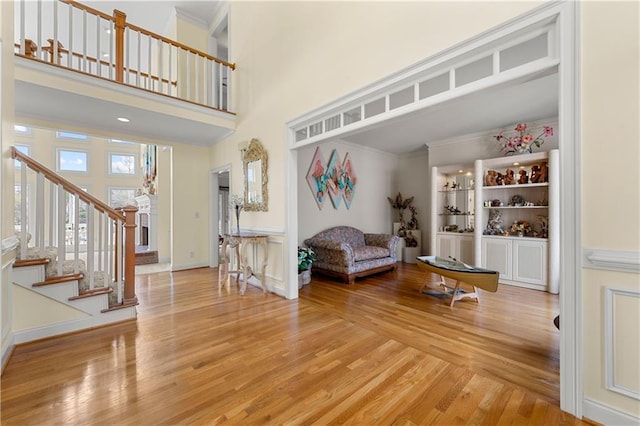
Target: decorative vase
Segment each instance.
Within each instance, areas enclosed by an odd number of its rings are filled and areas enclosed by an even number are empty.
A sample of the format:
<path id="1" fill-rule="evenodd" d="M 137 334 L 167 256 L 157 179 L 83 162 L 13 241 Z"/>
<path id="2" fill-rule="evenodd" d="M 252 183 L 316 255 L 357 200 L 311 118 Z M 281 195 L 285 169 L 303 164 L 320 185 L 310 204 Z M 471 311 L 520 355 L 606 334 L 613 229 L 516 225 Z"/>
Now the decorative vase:
<path id="1" fill-rule="evenodd" d="M 304 270 L 298 274 L 298 288 L 300 289 L 305 285 L 309 284 L 311 280 L 311 270 L 309 269 L 305 269 L 307 270 Z"/>
<path id="2" fill-rule="evenodd" d="M 240 234 L 240 227 L 239 222 L 240 212 L 240 208 L 236 207 L 236 218 L 237 230 L 237 234 Z"/>

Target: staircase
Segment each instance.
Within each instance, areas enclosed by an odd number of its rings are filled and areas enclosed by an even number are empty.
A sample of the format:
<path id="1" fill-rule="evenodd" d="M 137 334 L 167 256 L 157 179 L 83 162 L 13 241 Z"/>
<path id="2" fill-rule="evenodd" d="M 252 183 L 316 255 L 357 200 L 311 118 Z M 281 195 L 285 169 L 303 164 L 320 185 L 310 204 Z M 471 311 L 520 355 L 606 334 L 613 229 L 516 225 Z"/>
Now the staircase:
<path id="1" fill-rule="evenodd" d="M 63 333 L 85 329 L 135 318 L 137 301 L 135 294 L 135 219 L 136 207 L 128 206 L 121 209 L 114 209 L 24 154 L 12 148 L 12 157 L 20 162 L 19 172 L 16 182 L 20 189 L 20 210 L 16 214 L 16 223 L 19 227 L 17 252 L 11 275 L 17 307 L 13 314 L 20 316 L 16 324 L 25 324 L 22 330 L 16 330 L 16 344 Z"/>

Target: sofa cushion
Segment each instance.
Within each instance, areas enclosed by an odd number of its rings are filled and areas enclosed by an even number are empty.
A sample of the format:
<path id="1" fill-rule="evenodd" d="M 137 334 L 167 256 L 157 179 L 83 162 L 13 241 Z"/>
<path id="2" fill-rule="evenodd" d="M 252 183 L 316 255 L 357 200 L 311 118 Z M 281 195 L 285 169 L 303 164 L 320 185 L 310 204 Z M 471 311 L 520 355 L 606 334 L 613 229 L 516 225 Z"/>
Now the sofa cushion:
<path id="1" fill-rule="evenodd" d="M 382 258 L 391 256 L 389 250 L 385 248 L 372 246 L 365 246 L 361 247 L 353 248 L 354 255 L 354 259 L 356 262 Z"/>

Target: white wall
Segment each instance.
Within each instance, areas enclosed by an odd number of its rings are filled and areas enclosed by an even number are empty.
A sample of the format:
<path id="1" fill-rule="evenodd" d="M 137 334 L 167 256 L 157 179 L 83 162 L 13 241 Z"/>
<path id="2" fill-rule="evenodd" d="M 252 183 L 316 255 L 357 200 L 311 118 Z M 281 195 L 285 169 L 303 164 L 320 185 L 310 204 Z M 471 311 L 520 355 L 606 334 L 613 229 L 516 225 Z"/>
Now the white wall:
<path id="1" fill-rule="evenodd" d="M 318 145 L 327 164 L 332 152 L 336 148 L 342 163 L 346 154 L 349 153 L 357 178 L 354 195 L 351 206 L 347 209 L 343 199 L 336 210 L 328 195 L 320 211 L 306 178 L 316 146 L 302 148 L 298 153 L 298 235 L 299 243 L 325 229 L 335 226 L 352 226 L 369 233 L 392 233 L 392 211 L 386 196 L 395 196 L 396 187 L 395 176 L 398 170 L 398 161 L 395 155 L 347 143 L 336 141 Z"/>
<path id="2" fill-rule="evenodd" d="M 429 237 L 430 185 L 430 173 L 428 165 L 429 157 L 427 150 L 401 156 L 399 160 L 398 175 L 395 195 L 398 191 L 402 193 L 404 199 L 414 196 L 413 206 L 417 208 L 418 228 L 421 232 L 421 239 L 420 243 L 421 251 L 420 255 L 426 255 L 431 254 L 428 247 Z M 410 214 L 408 210 L 404 212 L 405 220 L 409 220 Z M 394 222 L 397 211 L 394 210 Z"/>

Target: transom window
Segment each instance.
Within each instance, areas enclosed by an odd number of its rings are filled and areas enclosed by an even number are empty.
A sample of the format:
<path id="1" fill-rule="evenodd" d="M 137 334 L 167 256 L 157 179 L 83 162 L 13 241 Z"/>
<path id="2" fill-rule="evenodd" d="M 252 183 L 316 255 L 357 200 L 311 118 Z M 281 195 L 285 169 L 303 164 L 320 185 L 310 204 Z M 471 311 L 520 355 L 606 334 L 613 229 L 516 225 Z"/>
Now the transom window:
<path id="1" fill-rule="evenodd" d="M 108 201 L 110 206 L 114 208 L 121 207 L 128 205 L 135 205 L 136 188 L 126 187 L 111 187 L 108 191 Z"/>
<path id="2" fill-rule="evenodd" d="M 68 139 L 78 141 L 87 141 L 89 137 L 85 134 L 78 133 L 65 131 L 56 131 L 56 138 L 63 139 Z"/>

